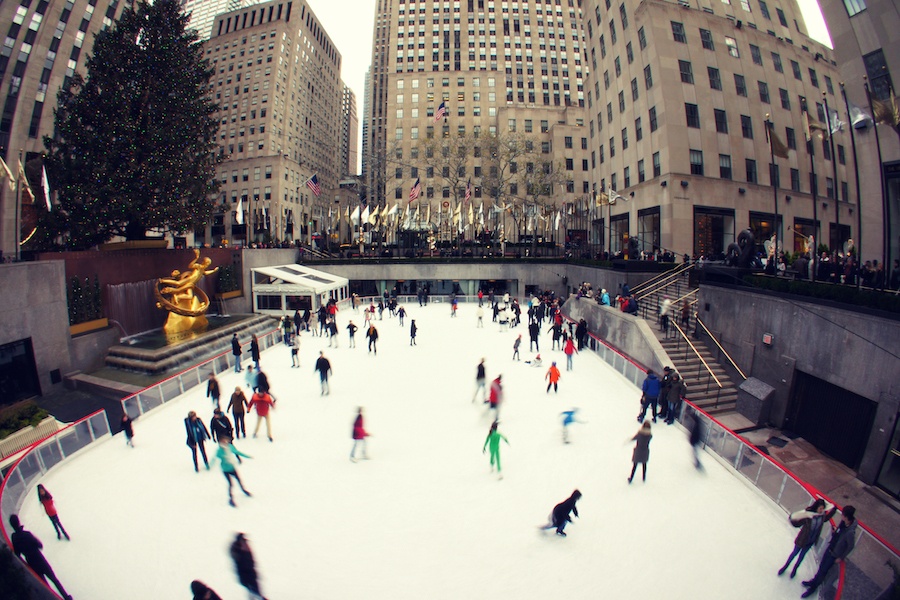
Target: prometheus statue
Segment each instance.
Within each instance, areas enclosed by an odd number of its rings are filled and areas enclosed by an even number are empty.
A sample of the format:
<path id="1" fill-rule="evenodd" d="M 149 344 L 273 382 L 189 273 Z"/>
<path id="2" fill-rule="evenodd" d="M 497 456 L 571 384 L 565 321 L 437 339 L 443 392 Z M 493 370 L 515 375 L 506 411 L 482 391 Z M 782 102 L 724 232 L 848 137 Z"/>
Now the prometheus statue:
<path id="1" fill-rule="evenodd" d="M 200 260 L 200 249 L 194 249 L 195 257 L 188 265 L 188 270 L 184 272 L 174 270 L 170 278 L 159 278 L 155 289 L 156 307 L 170 311 L 163 329 L 166 334 L 173 334 L 188 331 L 205 329 L 208 324 L 205 314 L 209 307 L 209 297 L 197 285 L 200 279 L 216 272 L 218 268 L 209 270 L 211 259 L 207 257 Z"/>

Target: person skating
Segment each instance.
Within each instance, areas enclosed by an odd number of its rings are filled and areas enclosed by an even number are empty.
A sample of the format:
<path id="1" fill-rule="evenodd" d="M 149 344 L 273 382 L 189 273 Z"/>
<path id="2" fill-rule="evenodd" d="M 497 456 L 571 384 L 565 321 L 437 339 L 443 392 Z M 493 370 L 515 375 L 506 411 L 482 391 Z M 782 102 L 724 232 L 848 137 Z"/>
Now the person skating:
<path id="1" fill-rule="evenodd" d="M 378 332 L 373 323 L 370 326 L 365 336 L 368 338 L 368 350 L 370 353 L 374 351 L 374 353 L 377 357 L 377 346 Z"/>
<path id="2" fill-rule="evenodd" d="M 332 372 L 330 361 L 324 356 L 324 352 L 320 351 L 319 356 L 313 369 L 319 373 L 321 390 L 319 395 L 330 395 L 330 387 L 328 381 L 329 374 Z"/>
<path id="3" fill-rule="evenodd" d="M 416 342 L 416 338 L 418 327 L 417 327 L 415 319 L 412 318 L 410 328 L 410 345 L 413 346 L 417 345 Z"/>
<path id="4" fill-rule="evenodd" d="M 63 536 L 70 541 L 70 537 L 62 525 L 58 516 L 58 513 L 53 500 L 53 496 L 49 492 L 42 484 L 38 484 L 37 489 L 38 498 L 54 528 L 57 535 L 58 540 L 61 540 Z"/>
<path id="5" fill-rule="evenodd" d="M 562 412 L 560 416 L 562 419 L 562 434 L 564 443 L 569 444 L 568 426 L 574 423 L 585 423 L 577 419 L 578 408 L 572 408 L 571 410 Z"/>
<path id="6" fill-rule="evenodd" d="M 667 393 L 667 398 L 668 406 L 666 423 L 671 426 L 678 415 L 682 397 L 684 396 L 686 389 L 683 381 L 677 372 L 673 372 L 671 376 L 671 381 Z"/>
<path id="7" fill-rule="evenodd" d="M 489 403 L 489 410 L 494 412 L 494 418 L 495 420 L 499 418 L 499 407 L 503 400 L 502 373 L 494 379 L 491 384 L 488 401 Z"/>
<path id="8" fill-rule="evenodd" d="M 217 442 L 222 436 L 233 440 L 233 427 L 230 421 L 224 413 L 218 408 L 216 408 L 209 427 L 211 434 L 212 440 Z"/>
<path id="9" fill-rule="evenodd" d="M 241 353 L 242 355 L 241 345 L 239 341 L 236 332 L 232 337 L 231 341 L 232 347 L 232 352 L 234 359 L 234 370 L 236 373 L 241 372 Z"/>
<path id="10" fill-rule="evenodd" d="M 706 428 L 699 412 L 692 411 L 691 415 L 688 420 L 687 424 L 689 428 L 689 443 L 691 447 L 695 467 L 698 471 L 702 471 L 703 467 L 699 457 L 700 448 L 705 437 Z"/>
<path id="11" fill-rule="evenodd" d="M 477 367 L 476 374 L 476 389 L 472 399 L 473 404 L 477 397 L 479 390 L 481 390 L 483 402 L 487 402 L 486 376 L 485 365 L 485 358 L 482 358 Z"/>
<path id="12" fill-rule="evenodd" d="M 532 367 L 538 367 L 538 368 L 542 367 L 542 358 L 540 354 L 537 354 L 533 360 L 524 361 L 526 365 L 527 364 L 531 366 Z"/>
<path id="13" fill-rule="evenodd" d="M 502 479 L 502 472 L 500 456 L 500 440 L 504 441 L 509 445 L 507 438 L 498 432 L 498 421 L 494 419 L 483 446 L 483 454 L 489 447 L 490 451 L 490 457 L 491 471 L 493 473 L 495 462 L 499 479 Z"/>
<path id="14" fill-rule="evenodd" d="M 663 377 L 660 381 L 660 389 L 657 402 L 659 410 L 658 417 L 663 420 L 667 420 L 668 408 L 668 403 L 667 399 L 668 395 L 668 391 L 671 385 L 672 380 L 672 376 L 674 372 L 670 366 L 664 367 Z"/>
<path id="15" fill-rule="evenodd" d="M 558 504 L 554 507 L 550 515 L 548 524 L 540 528 L 544 530 L 555 528 L 557 535 L 564 537 L 567 535 L 564 531 L 567 523 L 572 522 L 571 514 L 577 518 L 579 515 L 577 510 L 576 503 L 582 496 L 580 491 L 576 488 L 569 498 Z"/>
<path id="16" fill-rule="evenodd" d="M 855 547 L 855 537 L 857 526 L 857 521 L 855 517 L 856 508 L 849 505 L 843 508 L 841 522 L 834 532 L 826 550 L 822 556 L 817 573 L 811 580 L 804 581 L 803 585 L 809 589 L 800 597 L 805 598 L 812 596 L 824 581 L 829 571 L 836 561 L 843 561 Z"/>
<path id="17" fill-rule="evenodd" d="M 346 328 L 348 330 L 349 338 L 349 348 L 356 348 L 355 339 L 355 335 L 358 329 L 358 327 L 354 324 L 352 320 L 351 320 Z"/>
<path id="18" fill-rule="evenodd" d="M 300 339 L 299 332 L 293 336 L 291 343 L 291 350 L 292 368 L 300 368 L 299 354 L 300 344 Z"/>
<path id="19" fill-rule="evenodd" d="M 255 407 L 257 415 L 257 421 L 253 436 L 256 439 L 262 421 L 265 420 L 266 424 L 267 436 L 270 442 L 273 441 L 270 415 L 270 411 L 274 408 L 275 400 L 271 395 L 266 392 L 258 391 L 252 396 L 247 409 L 251 410 Z"/>
<path id="20" fill-rule="evenodd" d="M 231 410 L 234 420 L 234 424 L 236 435 L 239 439 L 242 435 L 246 439 L 245 420 L 245 412 L 249 408 L 247 400 L 240 386 L 236 386 L 226 410 Z"/>
<path id="21" fill-rule="evenodd" d="M 333 345 L 334 349 L 339 347 L 339 342 L 338 327 L 336 323 L 336 319 L 330 318 L 327 326 L 329 334 L 329 347 Z"/>
<path id="22" fill-rule="evenodd" d="M 198 580 L 191 581 L 191 590 L 193 594 L 193 600 L 223 600 L 217 593 L 202 582 Z"/>
<path id="23" fill-rule="evenodd" d="M 645 421 L 635 436 L 631 440 L 636 442 L 632 457 L 633 467 L 627 483 L 631 484 L 638 465 L 641 464 L 642 468 L 642 480 L 646 481 L 647 464 L 649 459 L 649 444 L 652 437 L 651 430 L 651 425 L 649 421 Z"/>
<path id="24" fill-rule="evenodd" d="M 265 600 L 261 593 L 253 555 L 246 538 L 243 533 L 238 533 L 230 548 L 230 554 L 234 562 L 240 584 L 250 592 L 252 600 Z"/>
<path id="25" fill-rule="evenodd" d="M 208 377 L 208 382 L 206 394 L 207 398 L 211 398 L 214 410 L 219 408 L 220 390 L 219 384 L 214 374 L 210 373 Z"/>
<path id="26" fill-rule="evenodd" d="M 187 436 L 186 444 L 191 448 L 193 461 L 195 472 L 199 471 L 197 455 L 198 449 L 201 454 L 207 470 L 209 470 L 209 465 L 205 449 L 205 440 L 209 439 L 210 435 L 205 425 L 198 416 L 195 411 L 190 411 L 184 420 Z"/>
<path id="27" fill-rule="evenodd" d="M 58 579 L 49 563 L 41 552 L 43 545 L 39 539 L 30 532 L 24 529 L 17 514 L 10 514 L 9 522 L 14 531 L 10 537 L 13 553 L 24 560 L 30 569 L 46 583 L 48 577 L 65 600 L 72 600 L 72 596 L 68 594 Z"/>
<path id="28" fill-rule="evenodd" d="M 514 342 L 513 347 L 513 360 L 519 361 L 520 357 L 519 348 L 520 348 L 522 335 L 520 333 Z"/>
<path id="29" fill-rule="evenodd" d="M 133 441 L 134 437 L 133 421 L 132 420 L 127 413 L 124 413 L 121 420 L 120 427 L 120 431 L 123 432 L 125 437 L 127 446 L 134 447 Z"/>
<path id="30" fill-rule="evenodd" d="M 539 352 L 539 344 L 540 326 L 535 322 L 533 322 L 528 325 L 529 337 L 530 337 L 529 348 L 530 352 L 532 348 L 532 345 L 535 346 L 535 350 Z"/>
<path id="31" fill-rule="evenodd" d="M 404 319 L 407 313 L 404 307 L 400 306 L 397 310 L 397 314 L 399 319 L 399 325 L 402 327 L 404 324 Z"/>
<path id="32" fill-rule="evenodd" d="M 552 363 L 545 376 L 545 377 L 549 382 L 545 392 L 549 393 L 551 387 L 553 387 L 555 393 L 558 393 L 558 382 L 561 376 L 561 374 L 557 366 L 556 367 L 556 362 L 552 362 Z"/>
<path id="33" fill-rule="evenodd" d="M 356 418 L 353 423 L 352 434 L 353 444 L 350 455 L 350 459 L 353 463 L 357 461 L 355 455 L 358 444 L 362 446 L 362 457 L 364 460 L 368 460 L 366 439 L 369 435 L 364 426 L 363 408 L 359 406 Z"/>
<path id="34" fill-rule="evenodd" d="M 260 352 L 259 343 L 256 334 L 253 334 L 251 338 L 250 350 L 251 358 L 255 365 L 257 370 L 260 370 Z M 286 325 L 285 330 L 285 334 L 289 339 L 291 326 L 289 320 L 285 316 L 285 321 Z M 286 339 L 285 341 L 287 345 L 288 340 Z"/>
<path id="35" fill-rule="evenodd" d="M 251 493 L 245 489 L 233 461 L 234 457 L 241 463 L 241 457 L 246 458 L 252 458 L 252 457 L 236 449 L 232 442 L 232 438 L 223 434 L 218 440 L 218 446 L 216 457 L 220 462 L 222 471 L 227 481 L 228 485 L 229 505 L 233 507 L 236 506 L 233 499 L 233 484 L 232 479 L 236 480 L 241 490 L 247 497 L 251 497 Z"/>
<path id="36" fill-rule="evenodd" d="M 660 383 L 653 369 L 647 371 L 647 375 L 642 385 L 642 390 L 641 409 L 637 418 L 638 423 L 642 423 L 647 412 L 648 408 L 652 407 L 652 417 L 654 424 L 657 420 L 657 401 L 659 394 Z"/>
<path id="37" fill-rule="evenodd" d="M 567 371 L 573 370 L 573 355 L 578 352 L 578 351 L 571 337 L 566 339 L 564 346 L 564 352 L 566 356 L 567 364 Z"/>
<path id="38" fill-rule="evenodd" d="M 794 512 L 790 516 L 790 522 L 800 529 L 794 541 L 794 547 L 783 567 L 779 568 L 778 575 L 782 575 L 788 568 L 795 557 L 797 557 L 797 561 L 790 574 L 790 578 L 794 578 L 805 556 L 818 540 L 824 523 L 830 520 L 836 512 L 836 507 L 822 499 L 818 499 L 806 509 Z"/>
<path id="39" fill-rule="evenodd" d="M 248 365 L 247 369 L 244 376 L 245 383 L 249 389 L 250 393 L 256 391 L 257 385 L 257 374 L 252 365 Z"/>
<path id="40" fill-rule="evenodd" d="M 477 323 L 476 326 L 478 328 L 483 328 L 484 307 L 480 303 L 476 310 Z"/>

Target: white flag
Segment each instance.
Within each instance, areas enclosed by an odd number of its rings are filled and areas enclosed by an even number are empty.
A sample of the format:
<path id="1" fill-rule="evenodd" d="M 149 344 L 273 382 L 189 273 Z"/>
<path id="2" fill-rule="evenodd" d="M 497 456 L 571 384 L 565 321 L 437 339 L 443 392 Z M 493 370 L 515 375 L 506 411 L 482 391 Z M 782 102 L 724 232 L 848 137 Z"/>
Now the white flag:
<path id="1" fill-rule="evenodd" d="M 50 194 L 50 188 L 45 166 L 42 166 L 42 185 L 47 208 L 49 213 L 52 209 Z"/>
<path id="2" fill-rule="evenodd" d="M 368 205 L 366 205 L 366 206 L 362 213 L 360 218 L 362 223 L 367 223 L 370 215 L 370 211 Z"/>
<path id="3" fill-rule="evenodd" d="M 840 120 L 838 111 L 834 109 L 829 109 L 829 124 L 830 134 L 834 134 L 838 132 L 843 130 L 844 122 Z"/>
<path id="4" fill-rule="evenodd" d="M 351 214 L 349 218 L 351 223 L 355 223 L 358 222 L 360 214 L 358 205 Z"/>
<path id="5" fill-rule="evenodd" d="M 558 210 L 556 214 L 554 225 L 554 229 L 558 230 L 560 222 L 561 216 L 561 214 L 559 210 Z"/>
<path id="6" fill-rule="evenodd" d="M 242 196 L 239 200 L 236 213 L 236 222 L 239 226 L 244 224 L 244 218 L 243 211 L 244 213 L 243 205 L 243 201 Z"/>
<path id="7" fill-rule="evenodd" d="M 395 204 L 390 210 L 387 215 L 394 215 L 398 213 L 399 209 L 399 205 L 400 204 L 396 203 Z"/>

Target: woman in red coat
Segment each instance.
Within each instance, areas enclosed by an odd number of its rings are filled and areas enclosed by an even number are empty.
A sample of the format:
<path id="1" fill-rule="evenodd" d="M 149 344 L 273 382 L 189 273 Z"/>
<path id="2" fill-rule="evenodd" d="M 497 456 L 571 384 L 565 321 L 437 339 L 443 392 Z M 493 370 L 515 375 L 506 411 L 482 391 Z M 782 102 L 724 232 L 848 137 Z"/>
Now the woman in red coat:
<path id="1" fill-rule="evenodd" d="M 351 462 L 356 462 L 355 454 L 357 447 L 361 441 L 362 449 L 362 459 L 368 460 L 366 442 L 366 438 L 369 435 L 364 428 L 363 408 L 359 407 L 357 416 L 354 422 L 352 431 L 353 445 L 350 456 Z"/>
<path id="2" fill-rule="evenodd" d="M 58 514 L 53 501 L 53 497 L 43 485 L 39 484 L 37 488 L 38 497 L 56 531 L 58 540 L 64 536 L 68 541 L 70 538 L 59 520 Z"/>

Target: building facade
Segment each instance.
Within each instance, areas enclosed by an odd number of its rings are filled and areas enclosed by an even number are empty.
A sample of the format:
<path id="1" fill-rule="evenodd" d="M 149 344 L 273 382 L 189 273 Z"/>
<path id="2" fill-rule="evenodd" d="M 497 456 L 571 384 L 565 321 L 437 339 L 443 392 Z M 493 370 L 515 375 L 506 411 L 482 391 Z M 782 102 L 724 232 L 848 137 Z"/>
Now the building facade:
<path id="1" fill-rule="evenodd" d="M 805 250 L 810 235 L 833 250 L 844 251 L 857 233 L 858 203 L 851 159 L 851 142 L 846 126 L 832 137 L 814 135 L 807 151 L 803 110 L 808 110 L 812 124 L 829 122 L 825 109 L 835 110 L 840 102 L 840 79 L 831 50 L 808 38 L 798 6 L 793 0 L 728 0 L 720 2 L 586 0 L 584 4 L 587 64 L 587 117 L 593 181 L 599 189 L 612 190 L 627 201 L 606 207 L 606 214 L 592 220 L 592 241 L 613 252 L 622 251 L 632 237 L 641 250 L 667 249 L 679 254 L 720 258 L 745 228 L 753 231 L 758 249 L 777 232 L 778 242 L 788 252 Z M 768 118 L 776 136 L 788 149 L 787 158 L 771 155 L 766 128 Z"/>
<path id="2" fill-rule="evenodd" d="M 256 3 L 252 0 L 182 0 L 183 12 L 191 17 L 187 28 L 196 30 L 201 39 L 206 39 L 210 37 L 213 23 L 217 15 L 224 13 L 236 11 Z"/>
<path id="3" fill-rule="evenodd" d="M 0 121 L 0 155 L 15 173 L 19 159 L 24 163 L 40 158 L 44 150 L 43 136 L 52 135 L 54 128 L 54 111 L 58 92 L 77 71 L 84 73 L 84 65 L 96 33 L 114 22 L 129 3 L 118 0 L 105 1 L 87 0 L 41 2 L 33 3 L 25 1 L 0 4 L 0 22 L 5 24 L 5 41 L 0 53 L 0 95 L 3 105 Z M 0 191 L 0 251 L 3 257 L 15 257 L 18 240 L 24 239 L 29 233 L 23 226 L 22 208 L 15 192 L 4 185 Z"/>
<path id="4" fill-rule="evenodd" d="M 342 168 L 340 159 L 343 85 L 340 78 L 341 55 L 307 4 L 302 2 L 268 2 L 216 17 L 205 55 L 215 69 L 212 92 L 220 108 L 220 146 L 226 158 L 217 171 L 222 185 L 211 225 L 195 233 L 195 243 L 220 244 L 224 239 L 236 244 L 302 241 L 309 244 L 326 227 Z M 317 197 L 306 182 L 315 174 L 322 192 Z"/>
<path id="5" fill-rule="evenodd" d="M 340 175 L 353 175 L 357 173 L 359 156 L 358 145 L 358 139 L 359 120 L 355 93 L 345 84 L 342 84 L 341 123 L 340 168 Z"/>

